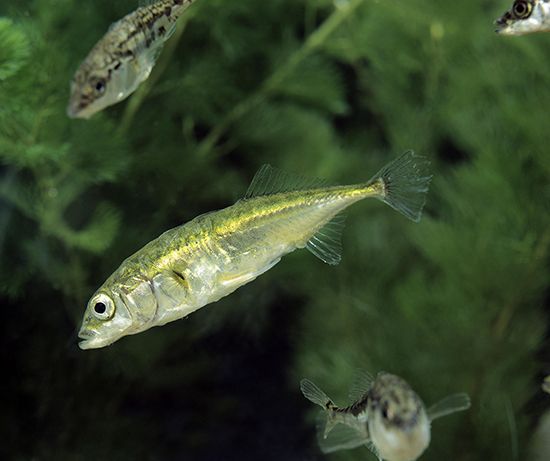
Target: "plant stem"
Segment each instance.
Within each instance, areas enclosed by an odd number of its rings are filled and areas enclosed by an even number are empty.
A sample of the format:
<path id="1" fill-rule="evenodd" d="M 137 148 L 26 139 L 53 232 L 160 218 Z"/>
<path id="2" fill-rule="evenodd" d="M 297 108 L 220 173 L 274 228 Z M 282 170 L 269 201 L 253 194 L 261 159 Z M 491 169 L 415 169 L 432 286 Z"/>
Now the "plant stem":
<path id="1" fill-rule="evenodd" d="M 296 67 L 325 42 L 330 35 L 360 6 L 364 0 L 350 0 L 330 15 L 318 29 L 312 33 L 299 49 L 289 57 L 287 61 L 266 79 L 258 89 L 248 97 L 235 106 L 210 132 L 198 146 L 197 151 L 199 157 L 207 157 L 221 137 L 234 122 L 238 120 L 265 100 L 281 83 L 290 74 L 294 71 Z"/>

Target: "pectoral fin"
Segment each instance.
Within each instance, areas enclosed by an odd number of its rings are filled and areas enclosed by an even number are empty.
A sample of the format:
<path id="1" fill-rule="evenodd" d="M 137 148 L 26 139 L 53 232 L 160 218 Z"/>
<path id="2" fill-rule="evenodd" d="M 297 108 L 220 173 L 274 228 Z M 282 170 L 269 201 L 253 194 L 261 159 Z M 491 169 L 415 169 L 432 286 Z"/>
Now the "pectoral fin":
<path id="1" fill-rule="evenodd" d="M 456 412 L 465 410 L 469 408 L 471 404 L 469 396 L 465 393 L 458 393 L 446 397 L 440 401 L 430 407 L 427 411 L 428 416 L 431 422 L 436 419 Z"/>

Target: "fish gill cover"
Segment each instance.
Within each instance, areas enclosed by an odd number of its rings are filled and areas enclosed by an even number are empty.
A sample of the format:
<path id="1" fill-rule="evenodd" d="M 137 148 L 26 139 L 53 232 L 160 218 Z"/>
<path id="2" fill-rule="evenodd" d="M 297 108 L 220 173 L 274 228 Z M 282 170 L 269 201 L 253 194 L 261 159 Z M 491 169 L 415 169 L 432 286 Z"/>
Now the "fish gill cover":
<path id="1" fill-rule="evenodd" d="M 88 52 L 112 23 L 139 6 L 137 1 L 5 0 L 0 7 L 0 286 L 4 316 L 2 326 L 3 390 L 8 399 L 2 407 L 2 459 L 322 460 L 316 444 L 312 410 L 298 390 L 302 376 L 325 384 L 328 396 L 344 396 L 355 367 L 402 375 L 428 403 L 457 390 L 469 393 L 473 408 L 438 423 L 422 459 L 505 460 L 523 459 L 529 454 L 530 437 L 549 401 L 539 386 L 550 367 L 548 344 L 550 213 L 550 133 L 548 126 L 550 51 L 547 35 L 507 38 L 493 33 L 492 20 L 508 6 L 503 2 L 409 0 L 405 2 L 302 0 L 198 0 L 165 46 L 149 79 L 126 101 L 105 110 L 86 121 L 68 119 L 65 112 L 72 75 Z M 431 157 L 435 175 L 421 224 L 416 225 L 380 206 L 364 203 L 351 210 L 355 224 L 345 230 L 342 262 L 336 269 L 322 264 L 306 252 L 296 253 L 252 284 L 189 318 L 130 338 L 105 350 L 81 352 L 77 346 L 77 329 L 86 300 L 123 259 L 162 232 L 202 213 L 229 205 L 244 194 L 250 179 L 261 164 L 337 182 L 358 180 L 410 147 Z M 370 459 L 368 449 L 330 454 L 338 460 Z"/>

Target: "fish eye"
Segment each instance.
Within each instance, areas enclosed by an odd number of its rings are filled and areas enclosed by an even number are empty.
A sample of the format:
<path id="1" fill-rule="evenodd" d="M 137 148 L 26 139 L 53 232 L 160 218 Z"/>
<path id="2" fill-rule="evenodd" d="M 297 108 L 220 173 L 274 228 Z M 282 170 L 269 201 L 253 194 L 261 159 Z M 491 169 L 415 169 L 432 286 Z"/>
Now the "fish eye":
<path id="1" fill-rule="evenodd" d="M 97 80 L 93 86 L 93 87 L 98 94 L 103 94 L 106 88 L 106 84 L 105 80 L 101 79 L 99 80 Z"/>
<path id="2" fill-rule="evenodd" d="M 109 320 L 114 315 L 115 309 L 114 303 L 107 295 L 103 294 L 99 294 L 90 302 L 91 310 L 93 316 L 100 320 Z"/>
<path id="3" fill-rule="evenodd" d="M 513 11 L 517 18 L 521 19 L 525 19 L 526 18 L 531 14 L 532 8 L 532 4 L 525 0 L 519 0 L 514 3 L 513 7 Z"/>
<path id="4" fill-rule="evenodd" d="M 389 406 L 387 402 L 385 402 L 382 407 L 382 415 L 385 420 L 389 419 L 389 415 L 388 408 Z"/>
<path id="5" fill-rule="evenodd" d="M 101 302 L 99 302 L 95 304 L 94 309 L 95 313 L 100 315 L 105 313 L 107 308 L 105 304 Z"/>

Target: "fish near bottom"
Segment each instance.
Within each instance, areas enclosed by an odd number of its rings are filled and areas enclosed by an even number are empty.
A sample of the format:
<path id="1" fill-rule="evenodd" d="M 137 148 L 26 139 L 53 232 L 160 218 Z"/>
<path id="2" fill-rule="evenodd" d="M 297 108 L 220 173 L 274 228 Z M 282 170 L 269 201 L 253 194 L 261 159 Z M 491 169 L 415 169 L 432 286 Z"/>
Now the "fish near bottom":
<path id="1" fill-rule="evenodd" d="M 350 391 L 350 404 L 345 407 L 339 407 L 316 385 L 308 379 L 303 379 L 300 384 L 301 391 L 306 398 L 322 408 L 321 423 L 318 427 L 318 443 L 322 452 L 326 453 L 366 446 L 381 460 L 392 461 L 414 461 L 424 452 L 429 445 L 431 437 L 431 423 L 435 419 L 470 408 L 470 399 L 466 393 L 452 394 L 427 409 L 420 398 L 403 378 L 381 371 L 374 380 L 371 375 L 362 371 L 356 377 Z"/>
<path id="2" fill-rule="evenodd" d="M 216 301 L 248 283 L 277 264 L 283 256 L 299 248 L 306 248 L 323 261 L 332 265 L 339 263 L 342 251 L 341 236 L 344 225 L 343 211 L 354 202 L 371 197 L 382 201 L 415 222 L 419 221 L 431 178 L 428 172 L 429 161 L 410 150 L 384 167 L 367 182 L 353 185 L 328 186 L 325 182 L 288 174 L 266 165 L 257 172 L 244 197 L 230 207 L 198 216 L 189 222 L 166 232 L 125 260 L 91 298 L 85 311 L 79 336 L 83 340 L 78 344 L 83 350 L 107 346 L 124 336 L 138 333 L 184 317 L 204 306 Z"/>

